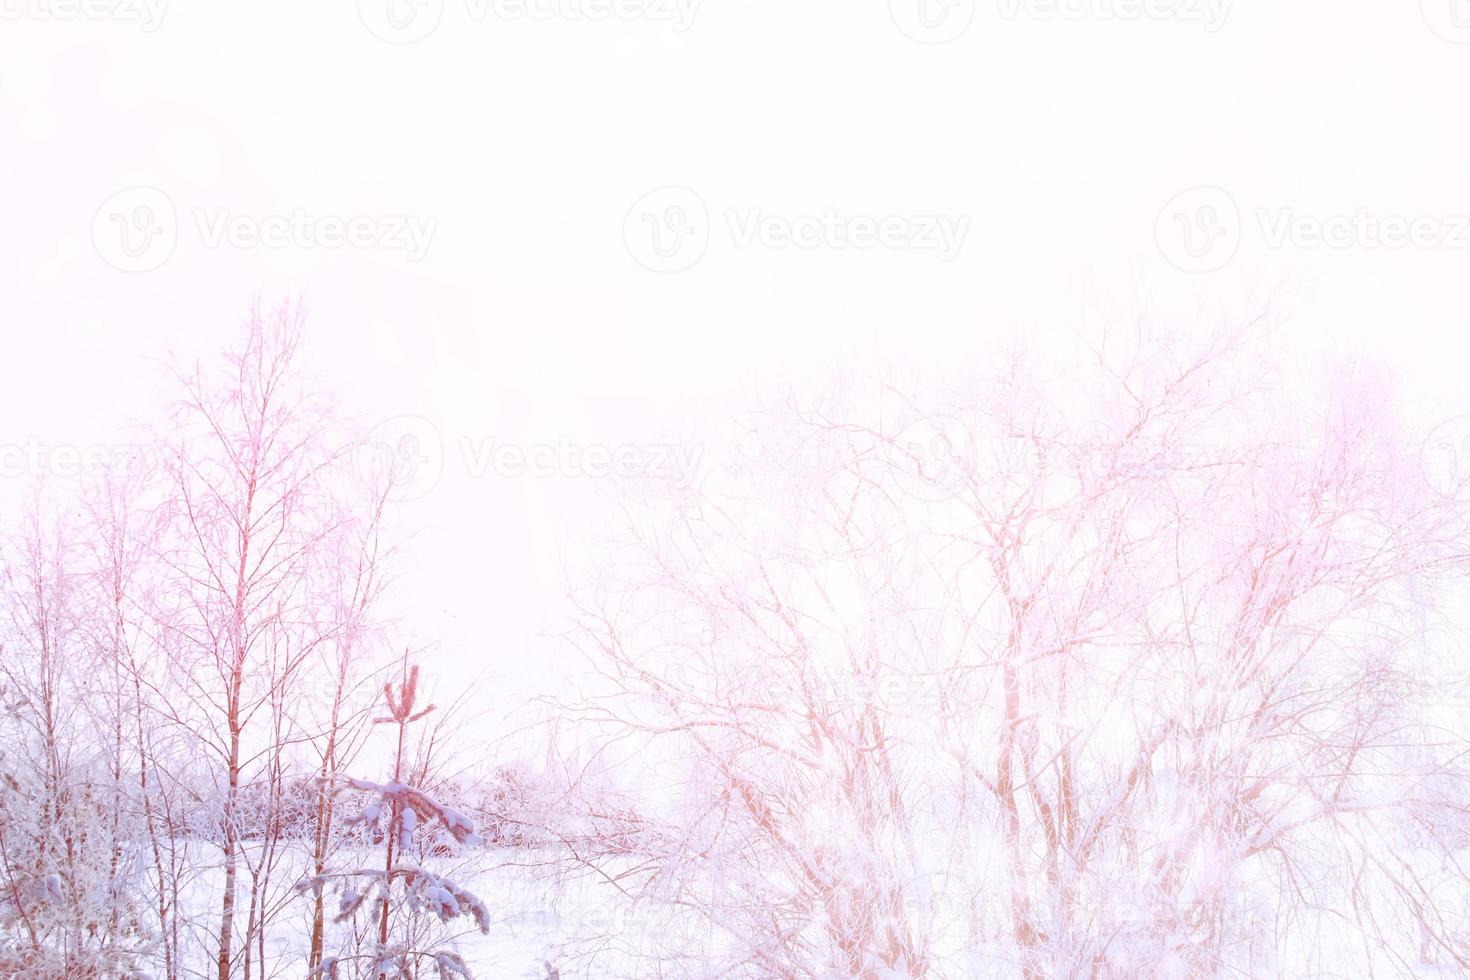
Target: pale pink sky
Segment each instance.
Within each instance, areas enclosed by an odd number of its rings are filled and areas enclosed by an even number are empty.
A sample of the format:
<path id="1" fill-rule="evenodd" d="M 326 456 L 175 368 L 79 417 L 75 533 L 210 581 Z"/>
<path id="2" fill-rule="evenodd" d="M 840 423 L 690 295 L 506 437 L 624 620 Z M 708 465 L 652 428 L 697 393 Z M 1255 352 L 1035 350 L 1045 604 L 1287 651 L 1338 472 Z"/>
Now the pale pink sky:
<path id="1" fill-rule="evenodd" d="M 364 421 L 410 414 L 430 420 L 448 451 L 439 485 L 400 509 L 403 526 L 419 528 L 400 601 L 420 638 L 535 689 L 540 630 L 562 610 L 561 551 L 602 522 L 595 479 L 472 478 L 461 442 L 661 444 L 742 410 L 762 383 L 886 359 L 943 367 L 994 355 L 998 340 L 1018 334 L 1042 338 L 1153 307 L 1163 320 L 1235 314 L 1277 289 L 1292 332 L 1309 348 L 1358 347 L 1398 368 L 1421 390 L 1429 415 L 1470 412 L 1461 379 L 1469 348 L 1470 229 L 1456 239 L 1456 216 L 1470 215 L 1463 100 L 1470 74 L 1469 33 L 1449 18 L 1454 1 L 1183 4 L 1225 15 L 1217 30 L 1187 17 L 1119 23 L 1098 0 L 1080 21 L 1046 16 L 1046 6 L 978 3 L 968 30 L 947 44 L 925 45 L 904 35 L 887 0 L 704 0 L 683 32 L 668 22 L 476 16 L 482 4 L 444 0 L 437 30 L 415 44 L 390 45 L 370 33 L 375 4 L 262 1 L 245 7 L 185 0 L 166 5 L 154 30 L 121 19 L 62 19 L 57 0 L 0 0 L 0 444 L 108 442 L 126 419 L 151 414 L 159 395 L 148 355 L 208 353 L 229 340 L 252 295 L 307 294 L 323 376 Z M 969 231 L 952 261 L 923 250 L 740 248 L 728 209 L 794 218 L 834 210 L 848 216 L 965 216 Z M 391 248 L 208 246 L 206 226 L 224 211 L 239 216 L 410 216 L 437 224 L 421 259 Z M 690 270 L 657 274 L 638 264 L 624 240 L 624 219 L 645 194 L 671 184 L 695 190 L 710 214 L 708 249 Z M 1170 264 L 1155 238 L 1160 212 L 1176 195 L 1202 185 L 1223 188 L 1239 211 L 1239 253 L 1219 270 L 1189 274 Z M 162 191 L 177 214 L 177 246 L 159 268 L 127 274 L 108 265 L 94 240 L 94 219 L 115 193 L 137 185 Z M 1442 244 L 1385 249 L 1355 230 L 1349 248 L 1269 243 L 1282 220 L 1328 221 L 1363 210 L 1382 218 L 1435 218 Z M 106 0 L 98 8 L 122 14 L 153 8 Z M 0 500 L 12 505 L 22 482 L 9 479 Z"/>

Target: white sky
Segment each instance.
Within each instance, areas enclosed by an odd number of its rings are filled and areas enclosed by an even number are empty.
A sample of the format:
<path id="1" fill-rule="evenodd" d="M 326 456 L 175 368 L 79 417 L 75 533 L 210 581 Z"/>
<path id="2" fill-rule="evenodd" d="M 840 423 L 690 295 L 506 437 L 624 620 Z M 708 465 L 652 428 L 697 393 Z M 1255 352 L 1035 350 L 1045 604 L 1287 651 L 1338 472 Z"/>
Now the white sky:
<path id="1" fill-rule="evenodd" d="M 473 0 L 443 0 L 437 29 L 415 44 L 385 44 L 364 25 L 384 22 L 380 3 L 176 0 L 151 32 L 118 17 L 67 16 L 78 0 L 0 0 L 0 445 L 107 443 L 126 420 L 152 414 L 160 396 L 150 356 L 207 354 L 232 339 L 252 295 L 307 293 L 315 354 L 343 401 L 366 421 L 405 415 L 427 418 L 446 448 L 443 479 L 399 516 L 418 531 L 399 602 L 420 640 L 436 639 L 461 668 L 515 674 L 505 697 L 542 687 L 550 642 L 538 637 L 563 609 L 562 550 L 601 523 L 596 480 L 470 477 L 460 442 L 658 444 L 739 412 L 762 383 L 885 358 L 925 366 L 983 365 L 1003 337 L 1055 335 L 1152 308 L 1165 323 L 1241 313 L 1272 292 L 1304 345 L 1359 348 L 1399 369 L 1442 417 L 1465 413 L 1470 232 L 1452 219 L 1470 213 L 1469 44 L 1470 6 L 1462 0 L 1234 2 L 1216 31 L 1189 16 L 1222 12 L 1208 0 L 1150 0 L 1181 16 L 1125 21 L 1104 16 L 1119 0 L 1061 0 L 1082 17 L 1047 17 L 1045 3 L 980 2 L 962 35 L 935 46 L 905 36 L 921 0 L 704 0 L 687 31 L 654 19 L 593 21 L 561 13 L 544 20 L 477 14 Z M 953 261 L 924 250 L 737 248 L 726 209 L 795 216 L 967 216 L 969 232 Z M 411 216 L 438 224 L 421 260 L 394 249 L 207 245 L 197 213 Z M 658 274 L 640 266 L 624 239 L 625 217 L 646 193 L 672 184 L 696 190 L 711 218 L 705 255 L 689 270 Z M 1187 273 L 1170 264 L 1155 239 L 1161 208 L 1201 184 L 1223 188 L 1240 214 L 1236 257 L 1213 272 Z M 1286 209 L 1299 216 L 1432 217 L 1454 247 L 1270 247 L 1268 233 Z M 177 216 L 177 247 L 156 269 L 126 274 L 105 262 L 112 195 L 137 185 L 162 191 Z M 143 0 L 85 0 L 104 13 L 134 14 Z M 532 0 L 554 11 L 577 11 L 577 0 Z M 23 480 L 0 489 L 9 504 Z"/>

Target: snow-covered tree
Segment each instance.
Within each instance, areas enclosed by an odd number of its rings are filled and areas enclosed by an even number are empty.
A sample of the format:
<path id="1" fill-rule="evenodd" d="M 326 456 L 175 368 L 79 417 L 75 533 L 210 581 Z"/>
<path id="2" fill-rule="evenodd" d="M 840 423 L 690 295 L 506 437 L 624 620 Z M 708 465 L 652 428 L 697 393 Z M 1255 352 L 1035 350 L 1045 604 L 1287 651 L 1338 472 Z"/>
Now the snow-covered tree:
<path id="1" fill-rule="evenodd" d="M 656 506 L 629 505 L 631 535 L 585 595 L 583 644 L 604 682 L 578 708 L 588 727 L 622 746 L 628 781 L 651 788 L 662 819 L 644 835 L 638 862 L 609 852 L 600 863 L 637 908 L 678 911 L 619 944 L 662 976 L 827 978 L 1325 975 L 1347 963 L 1358 976 L 1470 969 L 1470 922 L 1445 896 L 1463 892 L 1470 797 L 1466 721 L 1435 713 L 1435 684 L 1462 673 L 1454 614 L 1470 564 L 1470 512 L 1427 483 L 1415 437 L 1372 370 L 1337 367 L 1317 385 L 1287 371 L 1266 340 L 1230 332 L 1202 344 L 1118 336 L 1066 366 L 1015 357 L 938 395 L 908 394 L 903 386 L 848 384 L 751 425 L 744 455 L 694 489 L 671 488 Z"/>
<path id="2" fill-rule="evenodd" d="M 473 976 L 464 959 L 441 937 L 422 937 L 413 927 L 414 914 L 426 912 L 445 925 L 463 916 L 483 933 L 490 930 L 490 915 L 483 901 L 446 875 L 427 868 L 416 838 L 437 828 L 462 846 L 482 843 L 471 819 L 410 782 L 406 753 L 409 727 L 435 711 L 435 705 L 418 706 L 418 666 L 410 666 L 406 655 L 398 684 L 385 683 L 383 693 L 387 714 L 374 720 L 389 727 L 393 736 L 392 772 L 383 783 L 332 773 L 322 783 L 333 792 L 346 791 L 367 797 L 360 810 L 345 823 L 363 828 L 382 843 L 382 864 L 322 872 L 303 879 L 297 889 L 319 899 L 328 891 L 338 896 L 336 922 L 353 921 L 360 913 L 368 919 L 373 939 L 362 951 L 325 955 L 314 974 L 332 978 L 416 978 L 425 964 L 433 966 L 444 980 Z"/>
<path id="3" fill-rule="evenodd" d="M 96 645 L 86 566 L 68 510 L 36 500 L 0 560 L 0 802 L 0 975 L 44 978 L 129 976 L 152 937 L 136 888 L 137 829 L 123 770 L 129 763 L 116 677 Z"/>

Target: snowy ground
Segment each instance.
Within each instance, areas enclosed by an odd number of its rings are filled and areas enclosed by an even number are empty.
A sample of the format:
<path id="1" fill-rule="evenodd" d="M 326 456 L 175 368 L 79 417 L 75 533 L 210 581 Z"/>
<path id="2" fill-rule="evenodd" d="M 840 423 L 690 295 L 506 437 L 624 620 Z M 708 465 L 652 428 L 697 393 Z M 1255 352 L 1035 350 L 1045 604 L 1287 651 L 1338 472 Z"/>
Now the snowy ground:
<path id="1" fill-rule="evenodd" d="M 442 931 L 474 970 L 476 978 L 547 978 L 547 964 L 561 971 L 562 980 L 593 975 L 572 960 L 571 951 L 597 949 L 595 975 L 601 977 L 633 977 L 642 975 L 628 958 L 611 951 L 608 944 L 628 941 L 644 924 L 632 921 L 623 906 L 608 900 L 608 888 L 589 879 L 560 887 L 540 879 L 534 868 L 545 856 L 532 851 L 491 848 L 455 858 L 431 861 L 429 867 L 437 873 L 450 873 L 456 882 L 478 895 L 491 911 L 490 933 L 482 935 L 461 918 Z M 302 978 L 309 935 L 309 898 L 291 898 L 270 928 L 266 945 L 270 977 Z M 192 880 L 183 901 L 198 913 L 185 917 L 195 935 L 185 975 L 208 976 L 210 969 L 211 930 L 216 927 L 223 873 L 215 866 Z M 303 854 L 294 854 L 282 864 L 274 890 L 281 901 L 306 864 Z M 241 876 L 239 924 L 244 925 L 249 876 Z M 329 936 L 345 937 L 348 925 L 333 926 Z M 362 855 L 362 866 L 374 866 L 379 855 Z M 338 862 L 345 866 L 356 858 Z"/>

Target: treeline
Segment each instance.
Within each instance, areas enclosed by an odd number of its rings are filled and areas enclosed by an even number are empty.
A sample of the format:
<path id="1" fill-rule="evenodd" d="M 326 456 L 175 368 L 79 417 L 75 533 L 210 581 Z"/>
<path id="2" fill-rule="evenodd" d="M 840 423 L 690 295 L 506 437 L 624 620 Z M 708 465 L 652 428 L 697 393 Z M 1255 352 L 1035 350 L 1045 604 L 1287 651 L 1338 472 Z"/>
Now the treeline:
<path id="1" fill-rule="evenodd" d="M 375 777 L 388 748 L 374 743 L 383 681 L 399 679 L 404 656 L 377 613 L 392 549 L 384 540 L 383 512 L 395 475 L 306 379 L 300 365 L 303 320 L 295 307 L 251 311 L 238 344 L 213 363 L 176 367 L 163 421 L 138 452 L 80 487 L 39 487 L 24 512 L 6 522 L 0 560 L 0 976 L 87 978 L 133 976 L 249 978 L 273 975 L 282 952 L 268 937 L 287 919 L 309 936 L 308 972 L 331 960 L 335 911 L 326 895 L 296 892 L 302 876 L 329 872 L 338 851 L 373 842 L 364 827 L 348 826 L 364 795 L 329 779 L 361 763 Z M 442 710 L 418 725 L 405 753 L 407 779 L 441 788 L 454 737 L 455 713 Z M 452 790 L 501 843 L 518 839 L 486 806 L 505 790 L 463 783 Z M 443 854 L 463 846 L 450 835 L 425 832 L 413 846 Z M 393 929 L 410 928 L 411 910 L 394 910 Z"/>

